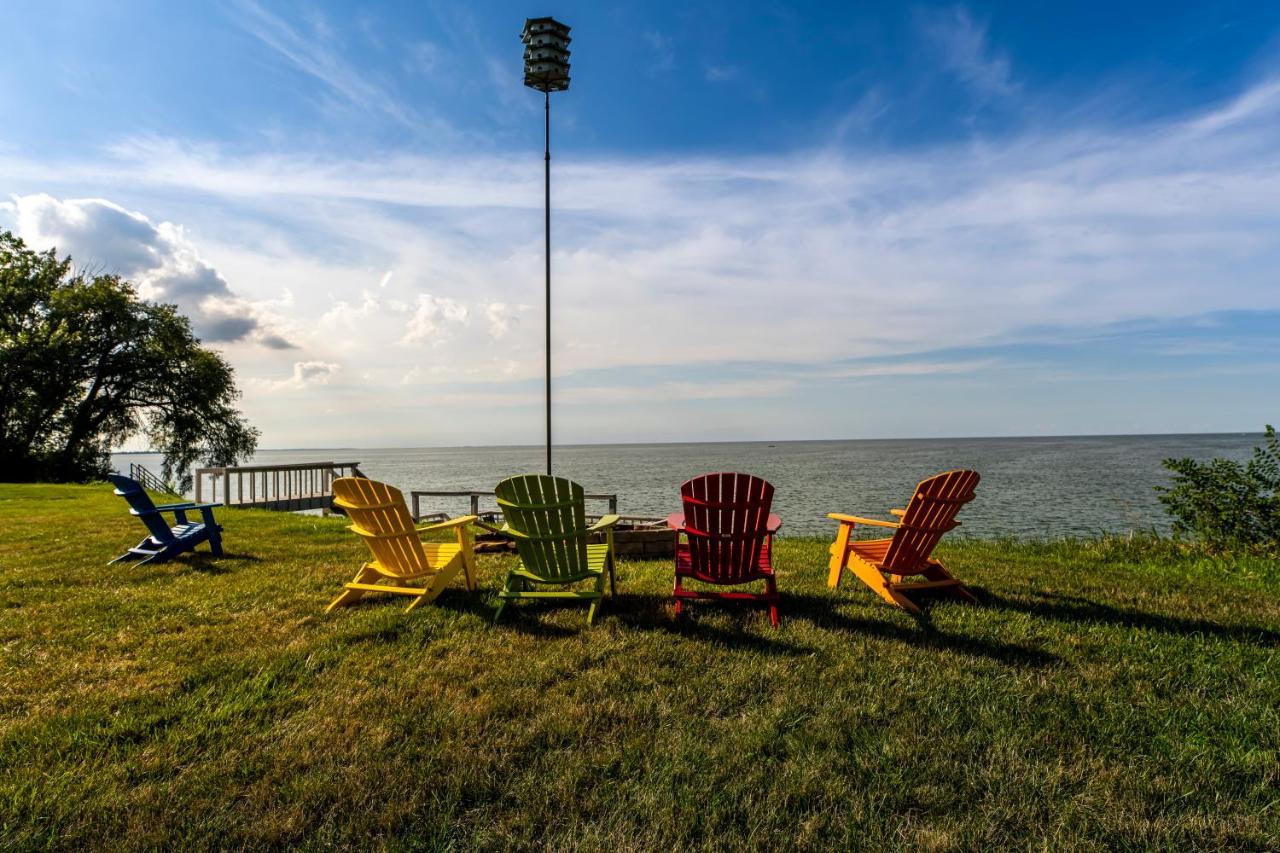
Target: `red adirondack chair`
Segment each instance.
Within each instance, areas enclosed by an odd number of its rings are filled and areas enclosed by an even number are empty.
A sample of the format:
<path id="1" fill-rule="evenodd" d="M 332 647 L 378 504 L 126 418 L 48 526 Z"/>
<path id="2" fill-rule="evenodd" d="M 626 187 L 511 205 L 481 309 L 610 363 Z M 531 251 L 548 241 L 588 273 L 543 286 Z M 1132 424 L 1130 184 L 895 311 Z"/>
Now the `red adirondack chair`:
<path id="1" fill-rule="evenodd" d="M 681 616 L 683 600 L 700 598 L 756 601 L 768 603 L 772 626 L 778 626 L 778 594 L 771 559 L 772 539 L 781 526 L 781 520 L 770 512 L 774 487 L 762 479 L 742 473 L 715 473 L 692 478 L 680 487 L 684 512 L 670 515 L 667 523 L 677 534 L 674 590 L 675 614 Z M 686 579 L 719 586 L 735 586 L 763 580 L 765 587 L 764 593 L 706 591 L 685 588 Z"/>

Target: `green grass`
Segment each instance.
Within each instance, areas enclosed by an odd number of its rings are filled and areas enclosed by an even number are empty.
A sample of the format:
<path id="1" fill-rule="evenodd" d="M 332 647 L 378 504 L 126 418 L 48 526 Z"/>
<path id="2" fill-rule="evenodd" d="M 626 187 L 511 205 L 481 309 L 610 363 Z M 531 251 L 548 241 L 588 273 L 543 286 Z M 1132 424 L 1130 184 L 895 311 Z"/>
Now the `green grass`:
<path id="1" fill-rule="evenodd" d="M 618 598 L 604 602 L 595 628 L 585 627 L 585 607 L 518 604 L 492 627 L 493 595 L 507 558 L 481 557 L 481 594 L 453 590 L 406 616 L 404 599 L 377 599 L 327 616 L 321 611 L 363 559 L 361 544 L 335 519 L 223 509 L 227 557 L 190 556 L 159 566 L 103 565 L 143 535 L 107 487 L 0 486 L 0 848 L 307 846 L 608 849 L 763 848 L 1274 848 L 1280 838 L 1280 565 L 1264 558 L 1212 559 L 1161 541 L 1009 542 L 951 540 L 940 553 L 983 600 L 981 607 L 939 602 L 920 623 L 847 580 L 834 595 L 825 589 L 825 541 L 784 539 L 777 545 L 783 624 L 772 631 L 763 609 L 695 603 L 681 625 L 672 621 L 667 563 L 622 563 Z"/>

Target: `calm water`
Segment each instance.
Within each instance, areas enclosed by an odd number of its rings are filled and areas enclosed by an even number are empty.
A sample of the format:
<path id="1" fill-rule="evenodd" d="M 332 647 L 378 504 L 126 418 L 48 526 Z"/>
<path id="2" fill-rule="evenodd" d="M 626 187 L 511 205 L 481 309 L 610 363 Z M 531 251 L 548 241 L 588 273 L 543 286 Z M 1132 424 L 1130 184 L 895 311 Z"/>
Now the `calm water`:
<path id="1" fill-rule="evenodd" d="M 827 511 L 838 511 L 883 517 L 888 508 L 902 505 L 919 479 L 950 468 L 971 467 L 983 475 L 976 500 L 962 511 L 960 532 L 978 536 L 1056 536 L 1169 528 L 1153 487 L 1168 481 L 1160 460 L 1172 456 L 1247 458 L 1260 436 L 1244 434 L 1093 437 L 941 439 L 569 446 L 556 449 L 556 473 L 581 482 L 589 493 L 617 493 L 621 514 L 663 516 L 678 508 L 678 485 L 695 474 L 712 471 L 744 471 L 766 478 L 776 486 L 775 509 L 784 519 L 783 534 L 831 535 L 836 525 L 823 517 Z M 357 461 L 368 476 L 392 483 L 404 490 L 491 490 L 496 482 L 510 474 L 541 471 L 543 451 L 535 447 L 487 447 L 479 448 L 260 451 L 252 464 L 282 464 L 312 461 Z M 115 459 L 120 468 L 135 460 L 159 472 L 159 457 L 153 454 L 120 454 Z M 440 509 L 455 515 L 467 510 L 466 499 L 437 499 L 422 509 Z"/>

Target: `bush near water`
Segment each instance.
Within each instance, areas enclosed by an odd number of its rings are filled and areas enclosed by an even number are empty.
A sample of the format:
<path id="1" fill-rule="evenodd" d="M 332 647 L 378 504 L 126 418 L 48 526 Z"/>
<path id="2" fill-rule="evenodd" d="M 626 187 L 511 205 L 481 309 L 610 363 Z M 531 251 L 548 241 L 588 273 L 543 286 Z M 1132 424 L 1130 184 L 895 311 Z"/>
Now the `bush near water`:
<path id="1" fill-rule="evenodd" d="M 1234 548 L 1280 550 L 1280 442 L 1272 425 L 1266 425 L 1263 445 L 1255 448 L 1251 459 L 1246 464 L 1219 457 L 1203 463 L 1191 458 L 1165 460 L 1164 465 L 1174 473 L 1172 486 L 1161 488 L 1160 500 L 1174 520 L 1174 529 L 1177 534 L 1193 536 L 1212 550 L 1222 551 Z"/>

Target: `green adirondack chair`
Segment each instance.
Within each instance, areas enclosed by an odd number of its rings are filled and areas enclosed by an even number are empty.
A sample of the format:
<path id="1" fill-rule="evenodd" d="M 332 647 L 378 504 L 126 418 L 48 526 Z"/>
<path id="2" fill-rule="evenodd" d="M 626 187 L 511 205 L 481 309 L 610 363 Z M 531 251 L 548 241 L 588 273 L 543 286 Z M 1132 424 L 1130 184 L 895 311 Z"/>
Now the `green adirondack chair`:
<path id="1" fill-rule="evenodd" d="M 520 561 L 509 573 L 500 594 L 500 604 L 494 619 L 496 623 L 509 601 L 536 598 L 562 598 L 590 601 L 587 621 L 590 626 L 604 593 L 605 572 L 609 575 L 610 593 L 614 595 L 614 555 L 612 529 L 619 519 L 618 515 L 607 515 L 589 527 L 585 520 L 583 487 L 567 479 L 543 475 L 522 475 L 505 479 L 494 488 L 497 500 L 506 522 L 499 532 L 515 540 Z M 590 588 L 550 590 L 538 589 L 547 586 L 570 586 L 585 581 L 594 581 Z M 588 536 L 604 531 L 606 542 L 588 545 Z"/>

